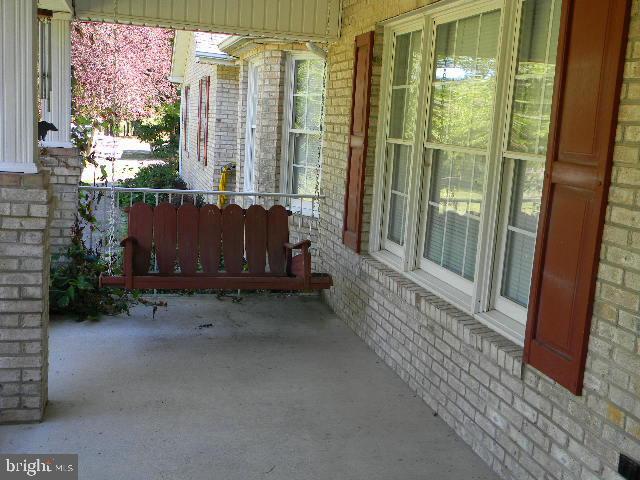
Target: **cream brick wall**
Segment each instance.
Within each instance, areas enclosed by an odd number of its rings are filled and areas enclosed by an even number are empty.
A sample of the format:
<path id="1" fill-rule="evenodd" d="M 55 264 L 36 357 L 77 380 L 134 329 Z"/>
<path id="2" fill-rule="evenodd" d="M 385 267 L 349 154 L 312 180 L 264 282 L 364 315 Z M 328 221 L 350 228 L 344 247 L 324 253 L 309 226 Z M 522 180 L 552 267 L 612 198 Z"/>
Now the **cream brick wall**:
<path id="1" fill-rule="evenodd" d="M 521 365 L 522 349 L 452 306 L 369 257 L 356 255 L 342 245 L 341 238 L 346 170 L 354 43 L 355 35 L 375 29 L 378 22 L 423 5 L 426 1 L 344 0 L 343 37 L 330 46 L 322 188 L 328 199 L 321 207 L 320 224 L 321 269 L 333 275 L 335 287 L 325 295 L 328 302 L 365 342 L 504 479 L 615 479 L 619 452 L 640 460 L 640 196 L 640 17 L 638 0 L 634 1 L 612 186 L 605 229 L 583 396 L 574 396 L 531 367 Z M 382 34 L 378 28 L 374 53 L 374 70 L 365 199 L 365 221 L 370 218 L 376 129 L 378 112 Z M 364 238 L 368 238 L 369 225 L 365 222 Z"/>
<path id="2" fill-rule="evenodd" d="M 0 173 L 0 423 L 40 421 L 42 417 L 47 398 L 48 325 L 48 288 L 50 255 L 48 234 L 52 196 L 48 172 L 30 175 Z"/>
<path id="3" fill-rule="evenodd" d="M 187 150 L 184 149 L 184 142 L 181 138 L 182 176 L 190 188 L 209 190 L 218 188 L 222 168 L 228 163 L 237 163 L 237 118 L 239 79 L 239 68 L 235 66 L 213 65 L 195 62 L 193 40 L 188 55 L 188 61 L 185 71 L 184 85 L 190 86 L 189 105 L 189 122 L 187 130 Z M 198 162 L 197 153 L 199 86 L 199 80 L 208 76 L 212 79 L 210 81 L 209 102 L 208 157 L 206 167 L 202 160 Z M 227 188 L 233 190 L 237 181 L 232 177 Z"/>
<path id="4" fill-rule="evenodd" d="M 285 96 L 285 70 L 288 52 L 306 50 L 304 44 L 294 43 L 278 44 L 268 43 L 255 45 L 238 53 L 240 68 L 241 87 L 238 108 L 238 163 L 237 180 L 238 190 L 243 190 L 245 163 L 245 134 L 246 136 L 248 74 L 249 62 L 253 63 L 258 70 L 257 78 L 258 102 L 256 114 L 254 191 L 269 192 L 281 191 L 281 166 Z"/>
<path id="5" fill-rule="evenodd" d="M 53 198 L 52 217 L 49 234 L 52 255 L 64 253 L 71 242 L 71 231 L 78 209 L 78 187 L 82 172 L 83 160 L 78 150 L 74 148 L 48 148 L 41 151 L 40 160 L 43 170 L 50 172 L 50 180 Z"/>

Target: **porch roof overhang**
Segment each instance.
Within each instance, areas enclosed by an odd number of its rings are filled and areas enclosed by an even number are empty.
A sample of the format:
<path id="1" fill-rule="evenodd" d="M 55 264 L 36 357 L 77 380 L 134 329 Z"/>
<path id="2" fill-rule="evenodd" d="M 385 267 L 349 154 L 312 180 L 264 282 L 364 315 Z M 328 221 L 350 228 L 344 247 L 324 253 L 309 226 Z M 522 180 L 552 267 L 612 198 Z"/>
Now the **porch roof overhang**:
<path id="1" fill-rule="evenodd" d="M 341 0 L 212 0 L 204 3 L 199 0 L 164 0 L 160 2 L 142 2 L 138 0 L 75 0 L 75 15 L 79 20 L 112 22 L 165 27 L 180 30 L 193 30 L 303 41 L 330 41 L 338 38 L 340 33 L 341 13 Z"/>
<path id="2" fill-rule="evenodd" d="M 69 14 L 73 13 L 73 7 L 72 0 L 38 0 L 37 4 L 39 9 L 46 10 L 53 12 L 60 12 L 69 13 Z"/>
<path id="3" fill-rule="evenodd" d="M 188 51 L 191 39 L 191 32 L 179 30 L 175 32 L 173 47 L 171 69 L 169 77 L 169 81 L 179 84 L 182 84 L 184 80 L 184 75 L 186 67 Z"/>

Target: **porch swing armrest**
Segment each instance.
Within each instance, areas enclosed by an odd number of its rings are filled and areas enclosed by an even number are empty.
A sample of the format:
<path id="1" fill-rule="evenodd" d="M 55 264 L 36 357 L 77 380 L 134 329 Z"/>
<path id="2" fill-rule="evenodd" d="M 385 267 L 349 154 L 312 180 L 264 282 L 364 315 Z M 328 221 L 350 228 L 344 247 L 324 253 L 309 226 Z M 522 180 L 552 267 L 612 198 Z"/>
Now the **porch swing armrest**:
<path id="1" fill-rule="evenodd" d="M 120 243 L 124 248 L 124 259 L 123 264 L 124 269 L 125 287 L 127 289 L 133 289 L 133 278 L 134 274 L 133 267 L 133 260 L 134 248 L 137 242 L 134 237 L 127 237 Z"/>
<path id="2" fill-rule="evenodd" d="M 120 246 L 125 247 L 129 244 L 131 244 L 135 245 L 136 242 L 137 244 L 137 240 L 133 237 L 130 236 L 125 238 L 120 242 Z"/>
<path id="3" fill-rule="evenodd" d="M 284 246 L 287 251 L 287 274 L 291 276 L 302 277 L 304 289 L 310 289 L 311 281 L 311 256 L 309 250 L 311 244 L 311 240 L 304 240 L 294 244 L 286 242 Z M 301 248 L 302 252 L 296 256 L 292 256 L 292 250 Z"/>
<path id="4" fill-rule="evenodd" d="M 309 248 L 311 245 L 311 241 L 307 239 L 296 243 L 294 244 L 288 243 L 288 242 L 284 244 L 286 250 L 302 249 L 304 249 L 304 247 Z"/>

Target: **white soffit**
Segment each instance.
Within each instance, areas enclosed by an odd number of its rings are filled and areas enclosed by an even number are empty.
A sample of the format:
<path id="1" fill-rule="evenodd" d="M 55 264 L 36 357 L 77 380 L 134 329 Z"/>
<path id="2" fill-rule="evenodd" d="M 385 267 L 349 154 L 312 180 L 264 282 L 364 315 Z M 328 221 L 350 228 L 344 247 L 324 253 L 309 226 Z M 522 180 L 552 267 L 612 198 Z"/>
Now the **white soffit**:
<path id="1" fill-rule="evenodd" d="M 166 27 L 181 30 L 198 30 L 236 35 L 264 36 L 292 40 L 332 41 L 338 38 L 340 31 L 341 0 L 139 0 L 75 0 L 75 9 L 76 17 L 81 20 L 102 21 Z"/>
<path id="2" fill-rule="evenodd" d="M 38 0 L 38 9 L 49 10 L 53 12 L 58 12 L 73 13 L 72 0 Z"/>

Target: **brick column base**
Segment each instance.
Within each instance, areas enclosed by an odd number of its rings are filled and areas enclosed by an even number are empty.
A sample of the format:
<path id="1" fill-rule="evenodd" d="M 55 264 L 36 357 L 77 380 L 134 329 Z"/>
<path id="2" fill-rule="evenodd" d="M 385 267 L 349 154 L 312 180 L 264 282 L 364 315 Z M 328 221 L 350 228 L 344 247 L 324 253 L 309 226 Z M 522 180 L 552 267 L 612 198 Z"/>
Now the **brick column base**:
<path id="1" fill-rule="evenodd" d="M 48 337 L 48 289 L 50 256 L 48 232 L 50 220 L 51 206 L 50 180 L 47 171 L 36 174 L 0 173 L 0 423 L 33 422 L 42 420 L 47 397 Z"/>
<path id="2" fill-rule="evenodd" d="M 51 217 L 52 217 L 49 234 L 52 255 L 65 253 L 71 242 L 71 237 L 70 233 L 78 210 L 78 189 L 83 167 L 83 160 L 77 148 L 43 148 L 40 154 L 40 162 L 42 166 L 42 170 L 50 172 L 50 182 L 52 194 L 54 199 Z"/>

